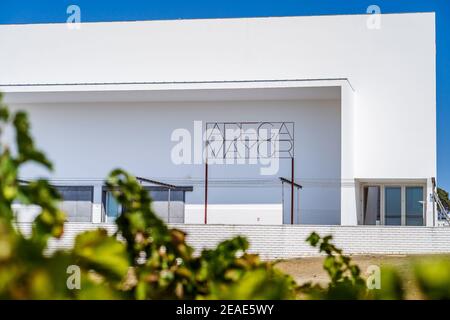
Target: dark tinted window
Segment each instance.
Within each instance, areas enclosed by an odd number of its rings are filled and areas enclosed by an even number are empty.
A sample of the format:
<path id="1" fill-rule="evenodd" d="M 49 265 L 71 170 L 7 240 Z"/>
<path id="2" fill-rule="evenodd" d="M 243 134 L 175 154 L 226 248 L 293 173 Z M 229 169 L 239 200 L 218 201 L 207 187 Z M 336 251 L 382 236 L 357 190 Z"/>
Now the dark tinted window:
<path id="1" fill-rule="evenodd" d="M 150 190 L 150 195 L 153 201 L 168 201 L 169 193 L 167 190 Z M 170 200 L 173 201 L 179 201 L 184 202 L 184 191 L 181 191 L 171 190 L 170 195 Z"/>
<path id="2" fill-rule="evenodd" d="M 87 186 L 58 186 L 57 189 L 62 196 L 62 200 L 60 204 L 60 208 L 66 213 L 69 222 L 91 222 L 92 213 L 93 191 L 93 187 Z"/>

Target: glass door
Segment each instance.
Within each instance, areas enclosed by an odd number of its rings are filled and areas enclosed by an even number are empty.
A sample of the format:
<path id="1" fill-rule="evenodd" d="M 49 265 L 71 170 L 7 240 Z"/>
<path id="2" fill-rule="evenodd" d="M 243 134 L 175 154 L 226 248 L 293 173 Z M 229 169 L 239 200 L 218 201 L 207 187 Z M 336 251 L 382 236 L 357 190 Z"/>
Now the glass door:
<path id="1" fill-rule="evenodd" d="M 365 186 L 363 190 L 364 194 L 363 193 L 364 199 L 364 225 L 381 225 L 380 202 L 380 186 Z"/>
<path id="2" fill-rule="evenodd" d="M 111 223 L 115 221 L 118 216 L 122 213 L 122 207 L 114 197 L 112 193 L 113 192 L 107 191 L 106 194 L 106 208 L 105 222 Z"/>
<path id="3" fill-rule="evenodd" d="M 398 185 L 388 184 L 371 184 L 362 186 L 362 222 L 364 225 L 411 226 L 425 226 L 425 200 L 426 198 L 424 186 L 403 184 Z"/>
<path id="4" fill-rule="evenodd" d="M 402 225 L 402 196 L 401 187 L 387 186 L 385 188 L 385 208 L 384 225 Z"/>
<path id="5" fill-rule="evenodd" d="M 411 186 L 413 187 L 406 187 L 405 196 L 406 194 L 406 204 L 405 215 L 406 225 L 415 226 L 424 226 L 424 220 L 423 216 L 424 210 L 424 192 L 422 187 Z"/>

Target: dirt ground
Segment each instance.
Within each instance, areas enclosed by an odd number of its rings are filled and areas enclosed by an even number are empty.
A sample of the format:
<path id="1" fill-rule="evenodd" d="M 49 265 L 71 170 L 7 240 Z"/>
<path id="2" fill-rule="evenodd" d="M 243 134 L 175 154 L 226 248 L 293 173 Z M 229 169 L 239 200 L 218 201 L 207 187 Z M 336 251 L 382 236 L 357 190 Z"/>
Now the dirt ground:
<path id="1" fill-rule="evenodd" d="M 421 299 L 420 293 L 413 280 L 412 267 L 412 263 L 417 259 L 423 258 L 424 256 L 389 255 L 375 255 L 373 256 L 352 256 L 352 260 L 359 266 L 363 275 L 367 276 L 367 270 L 370 265 L 376 265 L 380 267 L 387 266 L 391 266 L 396 268 L 404 279 L 405 293 L 407 299 Z M 291 275 L 295 279 L 298 284 L 309 282 L 322 284 L 326 284 L 328 281 L 328 276 L 322 266 L 323 258 L 319 257 L 311 257 L 307 258 L 303 258 L 281 261 L 276 265 L 279 269 Z"/>

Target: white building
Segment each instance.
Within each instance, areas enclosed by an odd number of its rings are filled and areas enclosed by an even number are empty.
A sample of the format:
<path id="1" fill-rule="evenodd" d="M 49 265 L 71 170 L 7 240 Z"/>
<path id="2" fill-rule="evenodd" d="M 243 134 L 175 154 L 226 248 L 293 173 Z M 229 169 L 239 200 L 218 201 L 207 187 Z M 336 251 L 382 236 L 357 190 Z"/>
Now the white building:
<path id="1" fill-rule="evenodd" d="M 63 193 L 70 220 L 98 223 L 111 221 L 119 209 L 104 188 L 103 180 L 113 168 L 121 167 L 137 176 L 173 185 L 169 204 L 167 186 L 150 183 L 156 211 L 170 222 L 204 223 L 205 165 L 200 156 L 205 143 L 200 138 L 208 123 L 271 122 L 275 127 L 281 123 L 293 124 L 294 182 L 304 187 L 294 192 L 294 223 L 338 225 L 435 225 L 436 217 L 431 199 L 432 178 L 436 176 L 436 110 L 435 13 L 383 15 L 379 17 L 365 15 L 91 23 L 83 23 L 80 29 L 68 28 L 67 24 L 0 25 L 0 88 L 11 108 L 29 111 L 36 141 L 54 163 L 55 171 L 48 177 Z M 260 173 L 267 164 L 250 164 L 244 156 L 245 164 L 208 164 L 208 223 L 251 224 L 275 224 L 290 223 L 291 192 L 289 183 L 282 185 L 280 177 L 291 181 L 291 159 L 280 159 L 278 171 L 267 176 Z M 177 164 L 173 156 L 179 143 L 177 133 L 192 133 L 191 164 Z M 22 179 L 32 179 L 46 173 L 39 168 L 30 166 L 21 173 Z M 27 220 L 32 216 L 31 209 L 21 208 L 20 219 Z"/>

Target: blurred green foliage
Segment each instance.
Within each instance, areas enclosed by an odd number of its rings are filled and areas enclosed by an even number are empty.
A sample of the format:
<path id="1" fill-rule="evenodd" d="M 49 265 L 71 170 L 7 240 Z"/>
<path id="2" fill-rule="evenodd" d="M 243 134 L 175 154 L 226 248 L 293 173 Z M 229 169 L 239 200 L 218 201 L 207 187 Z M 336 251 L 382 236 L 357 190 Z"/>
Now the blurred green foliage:
<path id="1" fill-rule="evenodd" d="M 0 138 L 4 128 L 11 127 L 15 134 L 14 149 L 5 144 L 0 144 L 0 299 L 293 299 L 297 298 L 318 299 L 400 299 L 404 298 L 403 280 L 394 269 L 382 269 L 380 289 L 368 290 L 360 269 L 331 242 L 331 236 L 321 237 L 314 233 L 306 240 L 324 255 L 324 267 L 330 278 L 329 284 L 325 286 L 309 283 L 298 286 L 291 277 L 278 270 L 275 263 L 261 261 L 257 255 L 248 253 L 249 243 L 245 238 L 237 237 L 219 243 L 215 248 L 204 250 L 198 254 L 187 244 L 185 232 L 175 229 L 170 229 L 153 213 L 149 195 L 132 176 L 122 170 L 114 170 L 105 181 L 107 186 L 124 209 L 117 221 L 117 233 L 109 235 L 105 229 L 99 229 L 78 234 L 71 250 L 48 251 L 48 240 L 62 237 L 64 231 L 65 215 L 58 207 L 60 196 L 45 178 L 25 183 L 19 180 L 19 171 L 24 164 L 35 163 L 51 171 L 52 165 L 42 152 L 36 149 L 30 133 L 30 125 L 26 114 L 22 112 L 9 113 L 0 96 Z M 425 298 L 436 299 L 450 299 L 450 261 L 441 259 L 436 261 L 423 261 L 415 267 L 416 278 Z M 13 205 L 17 203 L 40 206 L 41 211 L 32 224 L 32 231 L 26 235 L 16 226 Z"/>
<path id="2" fill-rule="evenodd" d="M 361 276 L 361 272 L 358 266 L 352 264 L 351 259 L 347 256 L 343 255 L 342 251 L 336 247 L 331 243 L 332 237 L 328 236 L 321 238 L 317 233 L 313 232 L 306 240 L 314 247 L 318 248 L 320 253 L 324 253 L 325 255 L 323 266 L 329 277 L 330 281 L 327 287 L 323 288 L 318 285 L 314 285 L 310 283 L 304 284 L 301 288 L 302 291 L 311 297 L 317 299 L 362 299 L 366 298 L 368 292 L 365 281 Z"/>
<path id="3" fill-rule="evenodd" d="M 107 186 L 125 210 L 116 221 L 118 230 L 115 235 L 108 235 L 106 230 L 100 229 L 79 234 L 72 249 L 52 252 L 45 251 L 50 238 L 61 238 L 66 215 L 58 209 L 59 194 L 45 179 L 23 183 L 18 179 L 21 166 L 32 162 L 51 170 L 51 164 L 42 152 L 37 150 L 30 135 L 30 127 L 26 114 L 22 112 L 10 113 L 3 103 L 0 107 L 0 130 L 10 126 L 15 130 L 15 147 L 14 153 L 5 143 L 0 146 L 0 299 L 287 299 L 296 297 L 296 287 L 292 278 L 275 269 L 273 263 L 260 261 L 259 256 L 247 253 L 249 244 L 245 238 L 238 237 L 219 243 L 216 248 L 202 251 L 199 255 L 194 255 L 194 250 L 186 243 L 185 234 L 180 230 L 168 228 L 152 211 L 150 197 L 133 176 L 121 170 L 114 170 L 105 181 Z M 27 236 L 15 225 L 13 206 L 14 202 L 41 207 L 41 212 L 33 222 L 31 235 Z M 69 271 L 71 266 L 79 268 L 79 285 Z"/>
<path id="4" fill-rule="evenodd" d="M 415 266 L 415 274 L 422 293 L 429 299 L 446 300 L 450 299 L 450 258 L 431 258 L 433 259 L 428 259 L 418 262 Z"/>
<path id="5" fill-rule="evenodd" d="M 300 291 L 304 294 L 306 298 L 321 299 L 330 299 L 334 300 L 339 299 L 353 300 L 358 299 L 399 300 L 404 298 L 404 292 L 403 281 L 396 270 L 390 267 L 384 267 L 379 269 L 379 279 L 375 279 L 377 275 L 370 275 L 366 280 L 362 277 L 360 268 L 354 264 L 349 256 L 345 256 L 341 250 L 331 243 L 332 237 L 330 236 L 321 237 L 314 232 L 306 239 L 313 247 L 317 247 L 321 253 L 325 254 L 323 267 L 329 276 L 330 280 L 327 286 L 323 287 L 317 284 L 307 283 L 300 287 Z M 375 287 L 371 288 L 370 283 L 373 277 L 374 282 L 379 281 L 379 287 Z"/>

